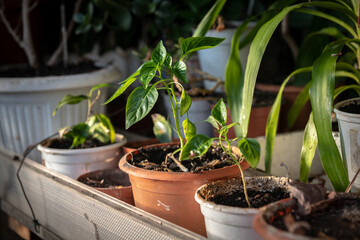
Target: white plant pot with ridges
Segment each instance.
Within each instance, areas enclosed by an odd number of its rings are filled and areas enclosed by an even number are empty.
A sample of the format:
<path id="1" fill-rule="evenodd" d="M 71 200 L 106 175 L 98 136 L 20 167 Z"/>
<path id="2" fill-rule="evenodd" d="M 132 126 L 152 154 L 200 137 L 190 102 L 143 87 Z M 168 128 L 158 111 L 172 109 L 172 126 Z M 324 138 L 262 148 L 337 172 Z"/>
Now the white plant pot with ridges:
<path id="1" fill-rule="evenodd" d="M 108 67 L 88 73 L 63 76 L 35 77 L 31 78 L 0 78 L 0 148 L 5 148 L 20 154 L 30 145 L 38 142 L 54 133 L 60 128 L 66 126 L 71 126 L 80 122 L 85 122 L 87 115 L 87 102 L 75 105 L 65 106 L 58 111 L 53 118 L 52 113 L 59 100 L 63 98 L 66 94 L 75 95 L 88 93 L 92 86 L 101 83 L 111 83 L 120 79 L 121 75 L 118 69 L 112 66 Z M 100 98 L 95 104 L 92 111 L 103 113 L 105 108 L 101 105 L 106 99 L 105 91 L 103 91 Z M 28 157 L 39 162 L 41 161 L 39 152 L 33 151 Z"/>
<path id="2" fill-rule="evenodd" d="M 346 100 L 336 104 L 334 110 L 336 114 L 336 117 L 338 120 L 341 142 L 341 146 L 343 155 L 346 161 L 347 169 L 350 182 L 351 181 L 360 167 L 360 114 L 353 113 L 349 113 L 341 110 L 342 108 L 353 104 L 360 110 L 360 98 L 355 98 L 353 99 Z M 360 177 L 357 177 L 354 183 L 353 187 L 360 190 Z"/>
<path id="3" fill-rule="evenodd" d="M 238 178 L 231 178 L 233 179 L 221 180 L 202 185 L 195 193 L 195 200 L 200 204 L 200 208 L 205 220 L 207 238 L 211 240 L 221 240 L 244 239 L 259 240 L 263 238 L 253 229 L 252 224 L 255 215 L 260 211 L 259 208 L 245 208 L 222 205 L 209 200 L 205 200 L 202 194 L 208 194 L 211 196 L 222 196 L 223 198 L 234 193 L 231 191 L 242 191 L 242 181 Z M 281 188 L 288 193 L 287 178 L 272 177 L 245 177 L 248 191 L 251 189 L 258 191 L 272 191 L 274 187 Z"/>
<path id="4" fill-rule="evenodd" d="M 121 147 L 127 142 L 123 135 L 116 134 L 116 142 L 112 144 L 104 146 L 92 148 L 82 149 L 60 149 L 50 148 L 39 145 L 37 147 L 40 152 L 45 165 L 48 168 L 56 171 L 72 178 L 77 179 L 81 175 L 88 172 L 110 168 L 116 168 L 119 161 L 121 157 Z"/>

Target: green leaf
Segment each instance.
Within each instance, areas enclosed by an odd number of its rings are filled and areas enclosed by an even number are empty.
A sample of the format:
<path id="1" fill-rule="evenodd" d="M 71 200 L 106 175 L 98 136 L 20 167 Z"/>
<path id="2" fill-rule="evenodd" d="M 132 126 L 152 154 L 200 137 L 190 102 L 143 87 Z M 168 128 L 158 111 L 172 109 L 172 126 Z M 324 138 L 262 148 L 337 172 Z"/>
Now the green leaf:
<path id="1" fill-rule="evenodd" d="M 80 123 L 72 127 L 72 132 L 71 130 L 70 135 L 73 140 L 71 147 L 70 147 L 71 149 L 76 147 L 84 143 L 89 135 L 89 126 L 85 123 Z"/>
<path id="2" fill-rule="evenodd" d="M 204 121 L 210 123 L 212 126 L 218 130 L 219 130 L 219 126 L 216 120 L 213 116 L 210 116 Z"/>
<path id="3" fill-rule="evenodd" d="M 167 52 L 164 46 L 162 41 L 161 40 L 153 51 L 151 57 L 151 58 L 154 63 L 162 65 L 164 62 L 166 58 L 167 54 Z"/>
<path id="4" fill-rule="evenodd" d="M 318 142 L 320 157 L 323 167 L 333 186 L 336 191 L 345 191 L 349 183 L 347 172 L 342 160 L 339 152 L 332 135 L 332 128 L 331 121 L 333 96 L 335 81 L 335 74 L 337 55 L 331 55 L 339 53 L 346 42 L 346 40 L 338 40 L 328 45 L 324 50 L 323 53 L 315 62 L 313 68 L 313 79 L 310 86 L 310 97 L 314 121 L 318 138 Z"/>
<path id="5" fill-rule="evenodd" d="M 349 90 L 352 89 L 350 90 L 355 90 L 360 97 L 360 85 L 351 84 L 353 85 L 349 85 L 338 87 L 340 88 L 335 89 L 334 94 L 334 100 L 339 95 L 345 91 Z"/>
<path id="6" fill-rule="evenodd" d="M 128 128 L 142 119 L 148 114 L 155 104 L 158 98 L 158 94 L 157 90 L 154 85 L 147 88 L 146 89 L 140 86 L 134 89 L 128 98 L 126 106 L 126 129 L 129 129 Z"/>
<path id="7" fill-rule="evenodd" d="M 180 103 L 180 116 L 183 116 L 190 108 L 192 103 L 191 98 L 188 94 L 187 95 L 184 89 L 182 92 Z"/>
<path id="8" fill-rule="evenodd" d="M 185 83 L 188 83 L 186 72 L 186 64 L 182 61 L 179 61 L 175 62 L 173 67 L 172 70 L 176 77 Z"/>
<path id="9" fill-rule="evenodd" d="M 211 112 L 211 116 L 213 116 L 216 121 L 223 127 L 226 125 L 227 121 L 227 111 L 226 106 L 222 98 L 216 103 L 216 104 L 213 108 Z"/>
<path id="10" fill-rule="evenodd" d="M 147 61 L 142 67 L 140 71 L 140 80 L 144 86 L 144 88 L 148 88 L 147 87 L 150 82 L 154 77 L 156 73 L 157 69 L 156 64 L 152 61 Z"/>
<path id="11" fill-rule="evenodd" d="M 164 61 L 164 65 L 170 69 L 171 69 L 172 61 L 172 57 L 167 53 Z"/>
<path id="12" fill-rule="evenodd" d="M 300 181 L 307 183 L 312 161 L 314 157 L 318 142 L 316 130 L 313 120 L 313 114 L 310 115 L 310 116 L 304 132 L 303 140 L 303 144 L 301 152 L 300 161 Z"/>
<path id="13" fill-rule="evenodd" d="M 187 142 L 181 152 L 180 157 L 180 161 L 195 157 L 201 156 L 201 155 L 205 154 L 212 144 L 213 139 L 205 135 L 198 134 L 200 135 L 196 135 L 189 140 Z"/>
<path id="14" fill-rule="evenodd" d="M 281 86 L 279 90 L 270 112 L 267 121 L 266 130 L 266 134 L 265 157 L 265 169 L 266 173 L 271 173 L 271 169 L 272 155 L 278 123 L 280 113 L 280 109 L 282 100 L 282 96 L 284 89 L 286 85 L 294 75 L 305 72 L 309 72 L 313 69 L 309 66 L 308 68 L 304 68 L 293 71 L 284 81 Z"/>
<path id="15" fill-rule="evenodd" d="M 85 95 L 79 95 L 75 96 L 71 95 L 65 95 L 58 103 L 58 104 L 54 110 L 53 113 L 53 117 L 56 114 L 57 110 L 61 108 L 63 106 L 68 104 L 71 105 L 77 104 L 85 100 L 89 99 L 89 97 Z"/>
<path id="16" fill-rule="evenodd" d="M 304 4 L 299 4 L 284 8 L 282 11 L 269 21 L 264 24 L 260 29 L 256 35 L 250 47 L 245 73 L 244 80 L 239 89 L 239 99 L 238 106 L 240 106 L 239 113 L 239 118 L 233 121 L 239 121 L 240 127 L 236 135 L 242 136 L 246 136 L 248 129 L 250 113 L 252 105 L 252 101 L 256 79 L 257 79 L 258 72 L 263 55 L 270 38 L 278 25 L 281 21 L 287 14 L 295 9 L 299 8 Z"/>
<path id="17" fill-rule="evenodd" d="M 287 124 L 290 130 L 292 128 L 295 123 L 295 122 L 301 111 L 309 99 L 309 95 L 310 81 L 303 89 L 297 97 L 293 105 L 289 111 L 287 117 Z"/>
<path id="18" fill-rule="evenodd" d="M 239 26 L 233 35 L 232 40 L 230 54 L 229 58 L 226 65 L 225 74 L 225 88 L 227 99 L 231 114 L 231 116 L 234 122 L 240 122 L 240 117 L 243 86 L 244 77 L 240 60 L 239 53 L 239 44 L 240 38 L 242 34 L 245 30 L 247 28 L 248 22 L 246 22 Z M 240 129 L 238 125 L 235 130 L 237 136 L 241 136 Z"/>
<path id="19" fill-rule="evenodd" d="M 182 123 L 182 124 L 184 131 L 185 136 L 187 140 L 191 139 L 192 137 L 196 135 L 196 127 L 187 117 Z"/>
<path id="20" fill-rule="evenodd" d="M 256 168 L 256 167 L 258 164 L 260 157 L 260 145 L 257 141 L 256 139 L 247 138 L 243 138 L 239 140 L 238 146 L 241 152 L 245 158 L 252 168 Z"/>
<path id="21" fill-rule="evenodd" d="M 94 115 L 90 117 L 88 123 L 89 128 L 89 132 L 91 136 L 92 139 L 95 139 L 103 143 L 108 143 L 110 140 L 110 138 L 108 134 L 109 130 L 108 129 L 100 120 L 97 115 Z"/>
<path id="22" fill-rule="evenodd" d="M 98 114 L 96 115 L 100 122 L 104 125 L 107 130 L 106 132 L 109 139 L 111 143 L 115 142 L 115 130 L 111 121 L 108 117 L 102 114 Z"/>
<path id="23" fill-rule="evenodd" d="M 137 78 L 140 73 L 140 69 L 142 68 L 144 64 L 142 64 L 138 69 L 125 80 L 122 83 L 115 93 L 103 104 L 107 104 L 109 103 L 118 97 L 134 82 Z"/>
<path id="24" fill-rule="evenodd" d="M 163 143 L 170 142 L 172 141 L 172 130 L 170 124 L 166 119 L 166 118 L 159 114 L 152 114 L 151 117 L 152 117 L 153 125 L 153 130 L 154 134 L 159 141 Z"/>
<path id="25" fill-rule="evenodd" d="M 181 45 L 182 57 L 183 59 L 184 56 L 196 51 L 211 48 L 218 46 L 221 42 L 225 40 L 225 38 L 204 37 L 203 37 L 190 37 L 181 41 Z"/>
<path id="26" fill-rule="evenodd" d="M 206 14 L 201 21 L 195 30 L 192 36 L 195 37 L 204 36 L 206 33 L 212 26 L 215 21 L 216 18 L 219 14 L 223 7 L 226 2 L 226 0 L 217 0 L 211 8 Z"/>

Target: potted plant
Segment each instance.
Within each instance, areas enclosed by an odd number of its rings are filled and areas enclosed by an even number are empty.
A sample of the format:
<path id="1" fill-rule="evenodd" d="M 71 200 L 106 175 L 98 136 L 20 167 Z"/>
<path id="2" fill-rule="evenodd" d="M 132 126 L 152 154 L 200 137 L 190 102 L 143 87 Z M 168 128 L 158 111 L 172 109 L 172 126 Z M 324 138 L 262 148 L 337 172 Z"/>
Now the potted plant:
<path id="1" fill-rule="evenodd" d="M 280 201 L 269 205 L 256 215 L 253 222 L 254 229 L 265 239 L 321 239 L 356 239 L 359 234 L 359 214 L 355 214 L 359 211 L 359 205 L 360 193 L 343 193 L 329 192 L 323 187 L 319 185 L 304 184 L 291 186 L 291 192 L 292 198 Z"/>
<path id="2" fill-rule="evenodd" d="M 61 5 L 56 13 L 64 19 L 61 23 L 62 36 L 58 38 L 51 38 L 61 42 L 53 53 L 45 53 L 50 55 L 49 59 L 40 56 L 41 50 L 34 47 L 36 37 L 32 36 L 33 32 L 31 20 L 33 19 L 32 10 L 41 7 L 44 2 L 37 4 L 27 0 L 22 0 L 20 8 L 21 12 L 20 19 L 22 30 L 18 31 L 14 24 L 8 20 L 5 2 L 0 5 L 0 18 L 9 33 L 9 37 L 13 39 L 25 53 L 28 60 L 28 66 L 24 66 L 22 71 L 12 66 L 7 66 L 3 68 L 12 70 L 6 73 L 2 72 L 0 80 L 0 108 L 2 112 L 0 122 L 0 146 L 22 154 L 26 147 L 54 133 L 62 126 L 75 124 L 86 119 L 86 105 L 82 104 L 72 107 L 62 108 L 59 112 L 59 118 L 51 119 L 48 111 L 55 108 L 57 103 L 66 93 L 74 95 L 85 94 L 96 84 L 114 82 L 120 78 L 120 71 L 111 65 L 104 66 L 100 68 L 94 66 L 88 62 L 79 65 L 84 69 L 74 69 L 69 62 L 69 55 L 66 48 L 68 39 L 74 27 L 74 23 L 71 17 L 68 26 L 65 22 L 65 6 Z M 73 16 L 80 10 L 81 0 L 75 2 Z M 40 162 L 40 156 L 38 152 L 34 152 L 29 157 Z M 94 108 L 99 112 L 105 112 L 97 102 Z M 61 57 L 64 66 L 55 68 Z M 47 61 L 47 68 L 41 64 L 40 60 Z M 40 35 L 48 37 L 49 33 Z"/>
<path id="3" fill-rule="evenodd" d="M 91 108 L 100 95 L 100 88 L 111 85 L 105 84 L 100 84 L 93 87 L 90 91 L 88 95 L 76 95 L 78 96 L 67 95 L 59 102 L 53 113 L 53 115 L 62 107 L 67 104 L 77 104 L 84 100 L 88 101 L 88 117 L 86 122 L 82 122 L 70 127 L 65 127 L 59 130 L 59 137 L 55 138 L 51 138 L 39 144 L 37 148 L 41 152 L 43 161 L 45 166 L 72 178 L 76 178 L 85 173 L 91 171 L 115 167 L 121 156 L 121 146 L 125 144 L 126 140 L 123 135 L 116 134 L 110 120 L 104 115 L 99 113 L 91 116 Z M 97 91 L 97 95 L 93 96 L 93 91 Z"/>
<path id="4" fill-rule="evenodd" d="M 239 167 L 228 162 L 224 168 L 221 161 L 210 160 L 211 164 L 206 164 L 210 156 L 220 154 L 222 148 L 212 146 L 213 138 L 203 135 L 196 134 L 196 127 L 189 119 L 188 111 L 191 105 L 191 98 L 185 91 L 180 81 L 187 82 L 186 71 L 186 65 L 182 60 L 189 54 L 197 50 L 213 47 L 219 44 L 223 39 L 204 37 L 192 37 L 181 40 L 181 49 L 182 55 L 180 59 L 174 63 L 161 41 L 152 53 L 152 60 L 145 63 L 132 75 L 126 79 L 118 90 L 108 102 L 119 96 L 132 83 L 139 78 L 142 85 L 134 89 L 127 101 L 126 122 L 128 127 L 142 119 L 151 109 L 158 98 L 158 89 L 164 89 L 168 94 L 175 121 L 174 130 L 177 134 L 180 142 L 176 144 L 167 144 L 146 146 L 124 156 L 119 163 L 120 168 L 129 174 L 133 189 L 135 206 L 196 232 L 205 235 L 204 221 L 199 208 L 193 197 L 196 189 L 205 183 L 224 178 L 230 178 L 238 175 L 241 168 L 246 168 L 250 165 L 245 161 L 238 161 Z M 214 115 L 218 119 L 223 117 L 224 112 L 219 110 L 225 105 L 221 100 L 212 111 L 212 116 L 207 121 L 214 123 Z M 185 138 L 181 132 L 181 127 L 179 119 L 180 115 L 187 115 L 186 120 L 181 123 Z M 176 98 L 175 87 L 179 87 L 181 91 L 180 103 Z M 170 77 L 164 79 L 161 73 L 165 71 Z M 156 77 L 154 84 L 149 83 Z M 162 171 L 154 171 L 158 168 Z M 206 172 L 205 169 L 213 169 Z"/>
<path id="5" fill-rule="evenodd" d="M 291 77 L 297 74 L 311 71 L 312 79 L 303 92 L 298 98 L 294 113 L 295 116 L 309 97 L 312 108 L 312 113 L 305 129 L 300 168 L 300 177 L 302 181 L 306 182 L 308 177 L 310 166 L 315 153 L 316 148 L 318 145 L 320 158 L 324 169 L 332 184 L 336 191 L 345 191 L 349 181 L 347 174 L 346 168 L 333 139 L 331 122 L 333 105 L 333 98 L 337 96 L 344 91 L 350 89 L 359 90 L 358 84 L 352 84 L 354 80 L 358 83 L 358 72 L 354 66 L 356 63 L 356 58 L 350 57 L 356 55 L 358 37 L 355 33 L 357 28 L 358 13 L 357 12 L 359 1 L 354 0 L 348 3 L 344 3 L 321 1 L 302 3 L 289 6 L 285 8 L 262 26 L 255 37 L 250 50 L 244 80 L 244 85 L 254 87 L 262 57 L 269 40 L 276 28 L 284 17 L 290 12 L 295 11 L 320 17 L 336 24 L 319 31 L 317 34 L 322 34 L 333 37 L 334 41 L 328 44 L 323 50 L 322 54 L 314 61 L 312 66 L 301 68 L 294 71 L 286 78 L 281 87 L 274 105 L 268 120 L 266 154 L 266 163 L 267 171 L 271 171 L 271 157 L 279 114 L 281 99 L 281 95 L 286 84 L 290 81 Z M 344 77 L 348 78 L 349 84 L 338 88 L 334 91 L 335 81 L 336 77 Z M 243 101 L 238 105 L 247 110 L 249 103 Z M 328 11 L 336 13 L 336 17 L 332 17 L 326 12 Z M 234 63 L 234 61 L 229 61 L 228 65 Z M 239 120 L 242 120 L 243 116 L 239 116 Z"/>
<path id="6" fill-rule="evenodd" d="M 111 168 L 93 171 L 85 173 L 78 177 L 77 180 L 89 186 L 93 187 L 97 190 L 116 198 L 129 204 L 134 205 L 134 203 L 131 185 L 129 178 L 127 174 L 116 167 L 117 168 Z"/>

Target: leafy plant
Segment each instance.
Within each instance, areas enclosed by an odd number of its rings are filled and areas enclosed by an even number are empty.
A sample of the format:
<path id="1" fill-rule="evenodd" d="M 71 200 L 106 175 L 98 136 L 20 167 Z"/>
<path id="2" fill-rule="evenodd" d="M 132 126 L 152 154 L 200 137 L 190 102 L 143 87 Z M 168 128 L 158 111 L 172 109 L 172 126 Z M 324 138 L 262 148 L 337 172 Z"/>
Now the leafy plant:
<path id="1" fill-rule="evenodd" d="M 305 130 L 301 160 L 301 180 L 306 182 L 317 144 L 319 148 L 320 158 L 324 169 L 336 191 L 344 191 L 349 183 L 345 167 L 331 133 L 331 117 L 333 106 L 333 99 L 345 90 L 354 89 L 359 93 L 359 72 L 355 66 L 359 66 L 360 39 L 359 30 L 359 0 L 350 1 L 316 1 L 297 4 L 286 7 L 264 24 L 256 35 L 251 46 L 243 82 L 244 88 L 253 91 L 254 85 L 263 54 L 270 38 L 278 25 L 287 14 L 294 11 L 319 17 L 334 23 L 337 27 L 331 27 L 320 30 L 317 34 L 323 34 L 335 39 L 325 46 L 320 56 L 309 66 L 295 70 L 283 83 L 268 119 L 266 135 L 266 170 L 270 172 L 272 150 L 276 131 L 282 92 L 284 87 L 292 76 L 300 73 L 311 72 L 312 80 L 304 89 L 295 103 L 290 120 L 291 124 L 309 97 L 313 111 Z M 356 83 L 335 89 L 335 79 L 340 77 L 346 78 Z M 248 117 L 251 102 L 241 103 L 240 119 Z M 353 55 L 352 62 L 342 61 L 340 56 Z M 242 126 L 242 133 L 246 133 L 246 126 L 240 122 Z"/>
<path id="2" fill-rule="evenodd" d="M 68 95 L 64 96 L 64 98 L 60 100 L 57 106 L 53 112 L 53 117 L 59 109 L 65 105 L 69 104 L 70 105 L 78 104 L 84 100 L 88 100 L 88 114 L 86 122 L 78 123 L 77 125 L 70 127 L 65 127 L 59 130 L 60 136 L 63 139 L 72 141 L 71 149 L 78 147 L 83 144 L 87 141 L 96 140 L 104 144 L 111 143 L 115 142 L 115 131 L 113 126 L 109 118 L 102 114 L 91 115 L 91 108 L 100 96 L 100 88 L 107 87 L 113 87 L 108 84 L 98 84 L 91 89 L 88 95 L 76 95 L 78 96 Z M 93 94 L 97 89 L 97 93 L 93 98 Z"/>

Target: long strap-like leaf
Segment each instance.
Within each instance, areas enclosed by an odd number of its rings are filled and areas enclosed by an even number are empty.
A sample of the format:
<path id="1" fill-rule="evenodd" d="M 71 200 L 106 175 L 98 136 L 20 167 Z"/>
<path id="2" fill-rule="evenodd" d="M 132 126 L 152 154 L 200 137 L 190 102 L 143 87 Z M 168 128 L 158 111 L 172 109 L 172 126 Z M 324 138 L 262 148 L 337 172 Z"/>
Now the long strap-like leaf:
<path id="1" fill-rule="evenodd" d="M 323 53 L 315 62 L 313 68 L 312 79 L 310 87 L 310 98 L 313 111 L 314 121 L 318 137 L 319 151 L 323 167 L 333 186 L 336 191 L 345 191 L 349 182 L 347 172 L 340 155 L 338 149 L 332 136 L 332 129 L 331 120 L 333 101 L 333 96 L 335 81 L 335 74 L 337 55 L 339 53 L 346 42 L 346 40 L 338 40 L 328 45 L 324 50 Z"/>
<path id="2" fill-rule="evenodd" d="M 249 118 L 252 105 L 252 101 L 256 79 L 257 79 L 258 72 L 262 58 L 269 40 L 276 28 L 284 17 L 291 11 L 295 9 L 300 8 L 304 4 L 299 4 L 284 8 L 282 11 L 269 21 L 262 26 L 252 42 L 249 53 L 247 63 L 245 74 L 244 81 L 240 89 L 238 89 L 240 96 L 240 103 L 239 101 L 240 108 L 239 121 L 240 125 L 239 134 L 241 136 L 247 136 L 248 126 L 249 122 Z"/>
<path id="3" fill-rule="evenodd" d="M 312 69 L 312 67 L 308 67 L 306 68 L 298 69 L 293 72 L 285 79 L 280 88 L 277 95 L 270 112 L 267 120 L 266 131 L 265 160 L 265 171 L 270 174 L 271 170 L 272 155 L 274 143 L 277 130 L 279 116 L 280 114 L 280 110 L 282 99 L 282 94 L 286 85 L 293 76 L 300 73 L 306 72 L 310 72 Z"/>
<path id="4" fill-rule="evenodd" d="M 312 161 L 314 157 L 318 142 L 318 140 L 315 125 L 313 119 L 313 113 L 311 113 L 307 124 L 305 128 L 303 139 L 303 144 L 300 157 L 300 181 L 307 183 Z"/>

